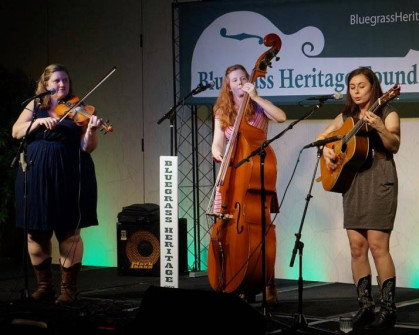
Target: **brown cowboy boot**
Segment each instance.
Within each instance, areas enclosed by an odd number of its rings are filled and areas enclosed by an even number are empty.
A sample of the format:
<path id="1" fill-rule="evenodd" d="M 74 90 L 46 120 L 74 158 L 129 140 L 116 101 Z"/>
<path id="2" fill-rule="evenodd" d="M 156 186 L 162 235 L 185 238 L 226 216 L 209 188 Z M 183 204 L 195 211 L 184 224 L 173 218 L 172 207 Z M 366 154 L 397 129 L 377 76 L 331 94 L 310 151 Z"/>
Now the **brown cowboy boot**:
<path id="1" fill-rule="evenodd" d="M 277 298 L 277 292 L 274 279 L 271 279 L 266 287 L 266 304 L 272 306 L 276 305 L 278 303 Z"/>
<path id="2" fill-rule="evenodd" d="M 31 298 L 36 301 L 47 300 L 53 300 L 55 296 L 55 291 L 52 278 L 52 271 L 51 267 L 52 259 L 50 256 L 38 265 L 33 266 L 34 272 L 37 280 L 38 286 L 37 290 L 31 294 Z"/>
<path id="3" fill-rule="evenodd" d="M 371 280 L 371 275 L 367 275 L 359 279 L 356 286 L 358 297 L 358 301 L 360 308 L 353 318 L 353 329 L 362 329 L 367 325 L 374 321 L 375 315 L 374 311 L 375 307 L 371 292 L 372 291 Z"/>
<path id="4" fill-rule="evenodd" d="M 77 282 L 78 274 L 81 268 L 81 263 L 76 263 L 69 267 L 70 268 L 61 267 L 62 278 L 61 281 L 61 292 L 59 296 L 55 302 L 57 304 L 66 305 L 71 303 L 77 300 L 78 293 L 77 286 Z"/>

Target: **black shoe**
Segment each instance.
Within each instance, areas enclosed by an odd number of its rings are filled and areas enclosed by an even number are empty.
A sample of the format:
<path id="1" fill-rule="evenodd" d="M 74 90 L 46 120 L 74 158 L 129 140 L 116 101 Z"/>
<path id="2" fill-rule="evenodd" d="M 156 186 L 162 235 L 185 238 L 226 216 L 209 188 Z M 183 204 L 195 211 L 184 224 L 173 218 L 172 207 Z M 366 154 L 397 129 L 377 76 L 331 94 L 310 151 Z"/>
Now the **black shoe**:
<path id="1" fill-rule="evenodd" d="M 375 317 L 374 306 L 370 306 L 368 307 L 364 307 L 360 308 L 353 318 L 353 328 L 356 329 L 361 329 L 375 321 Z"/>
<path id="2" fill-rule="evenodd" d="M 246 301 L 248 303 L 255 303 L 256 301 L 256 296 L 253 294 L 240 293 L 238 296 L 242 299 Z"/>
<path id="3" fill-rule="evenodd" d="M 393 309 L 389 309 L 381 308 L 377 314 L 375 316 L 375 321 L 365 327 L 365 329 L 374 330 L 393 328 L 396 323 L 397 318 L 396 311 Z"/>

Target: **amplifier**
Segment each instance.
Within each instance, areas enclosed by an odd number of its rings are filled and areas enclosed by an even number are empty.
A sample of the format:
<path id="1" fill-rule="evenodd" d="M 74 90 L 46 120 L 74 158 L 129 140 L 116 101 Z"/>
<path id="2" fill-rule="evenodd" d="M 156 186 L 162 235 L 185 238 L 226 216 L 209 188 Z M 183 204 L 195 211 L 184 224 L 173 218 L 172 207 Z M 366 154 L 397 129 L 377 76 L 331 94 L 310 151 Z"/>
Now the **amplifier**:
<path id="1" fill-rule="evenodd" d="M 140 220 L 141 223 L 123 222 L 118 222 L 117 225 L 118 273 L 122 275 L 155 276 L 160 276 L 160 225 L 159 220 Z M 179 220 L 179 275 L 184 274 L 188 272 L 187 255 L 187 221 L 184 217 Z"/>

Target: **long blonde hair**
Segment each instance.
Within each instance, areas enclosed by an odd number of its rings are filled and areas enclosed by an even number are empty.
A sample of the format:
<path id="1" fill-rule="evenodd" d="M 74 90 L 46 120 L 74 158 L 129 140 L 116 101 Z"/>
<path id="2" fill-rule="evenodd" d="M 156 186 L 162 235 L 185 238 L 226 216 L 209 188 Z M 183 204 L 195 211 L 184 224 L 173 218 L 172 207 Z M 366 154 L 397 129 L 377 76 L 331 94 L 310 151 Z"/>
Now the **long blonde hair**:
<path id="1" fill-rule="evenodd" d="M 237 113 L 240 106 L 236 106 L 234 103 L 233 95 L 231 91 L 230 86 L 229 74 L 236 70 L 243 70 L 248 80 L 250 76 L 247 71 L 243 66 L 239 64 L 235 64 L 227 68 L 223 80 L 219 95 L 217 99 L 213 108 L 214 115 L 217 115 L 219 118 L 221 127 L 223 130 L 229 126 L 233 125 L 236 118 Z M 252 101 L 246 106 L 246 110 L 244 111 L 244 115 L 247 121 L 251 120 L 255 113 L 255 107 Z"/>
<path id="2" fill-rule="evenodd" d="M 48 81 L 53 73 L 58 71 L 62 71 L 66 73 L 69 78 L 70 90 L 68 96 L 72 96 L 72 85 L 69 73 L 67 69 L 63 65 L 59 64 L 51 64 L 46 67 L 37 82 L 37 87 L 35 93 L 37 95 L 47 91 L 46 86 Z M 45 95 L 41 100 L 41 104 L 40 107 L 42 108 L 49 109 L 51 106 L 51 99 L 49 95 Z"/>

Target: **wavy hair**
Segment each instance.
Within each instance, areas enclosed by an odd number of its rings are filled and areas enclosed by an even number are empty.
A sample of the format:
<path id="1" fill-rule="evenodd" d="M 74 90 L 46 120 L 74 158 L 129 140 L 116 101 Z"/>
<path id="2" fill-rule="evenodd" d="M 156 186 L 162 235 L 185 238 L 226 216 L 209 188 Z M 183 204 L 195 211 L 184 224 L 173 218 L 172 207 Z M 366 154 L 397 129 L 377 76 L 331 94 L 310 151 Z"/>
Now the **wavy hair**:
<path id="1" fill-rule="evenodd" d="M 229 126 L 233 125 L 235 121 L 237 113 L 240 106 L 236 106 L 234 103 L 233 95 L 231 91 L 230 86 L 229 74 L 236 70 L 243 70 L 248 80 L 250 77 L 247 71 L 243 66 L 239 64 L 234 65 L 230 66 L 226 69 L 219 95 L 217 99 L 213 108 L 214 115 L 218 115 L 220 122 L 221 127 L 223 130 Z M 246 119 L 248 121 L 252 119 L 255 113 L 255 107 L 252 101 L 246 105 L 246 109 L 244 112 L 244 116 Z"/>
<path id="2" fill-rule="evenodd" d="M 349 84 L 352 78 L 358 75 L 364 75 L 370 83 L 372 87 L 371 88 L 371 94 L 369 102 L 369 106 L 372 106 L 383 94 L 379 81 L 376 75 L 370 68 L 366 67 L 361 67 L 356 69 L 349 73 L 347 83 L 347 90 L 346 99 L 343 111 L 343 115 L 355 117 L 360 112 L 359 107 L 352 99 L 350 95 L 350 89 Z M 380 111 L 376 114 L 380 115 Z"/>
<path id="3" fill-rule="evenodd" d="M 35 93 L 37 95 L 47 91 L 46 87 L 47 83 L 51 76 L 54 72 L 62 71 L 66 73 L 69 79 L 70 88 L 68 96 L 72 96 L 72 84 L 69 73 L 67 69 L 67 68 L 60 64 L 51 64 L 46 67 L 37 82 L 37 87 Z M 51 106 L 51 100 L 50 95 L 47 95 L 42 98 L 40 107 L 42 108 L 49 109 Z"/>

